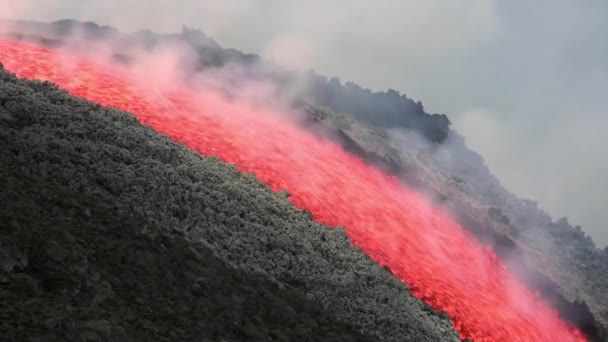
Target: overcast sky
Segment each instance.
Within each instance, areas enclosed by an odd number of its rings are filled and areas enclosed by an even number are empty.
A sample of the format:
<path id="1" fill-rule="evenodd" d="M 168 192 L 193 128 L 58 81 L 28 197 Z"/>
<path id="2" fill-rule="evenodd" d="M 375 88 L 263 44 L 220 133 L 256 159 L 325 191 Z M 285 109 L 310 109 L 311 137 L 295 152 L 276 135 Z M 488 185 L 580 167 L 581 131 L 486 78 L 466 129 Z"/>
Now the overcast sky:
<path id="1" fill-rule="evenodd" d="M 396 89 L 423 103 L 428 111 L 448 114 L 457 130 L 464 134 L 469 146 L 483 155 L 491 169 L 508 188 L 519 195 L 535 199 L 556 218 L 565 216 L 591 234 L 599 245 L 608 245 L 608 217 L 605 213 L 608 169 L 608 135 L 604 134 L 608 121 L 606 94 L 608 90 L 608 0 L 515 0 L 503 1 L 481 0 L 306 0 L 175 0 L 171 1 L 147 0 L 0 0 L 0 9 L 6 15 L 17 15 L 26 19 L 52 20 L 70 17 L 110 24 L 124 31 L 148 28 L 163 32 L 178 32 L 182 24 L 202 29 L 224 46 L 261 54 L 287 66 L 298 68 L 312 68 L 325 74 L 338 76 L 344 81 L 351 80 L 375 90 Z"/>

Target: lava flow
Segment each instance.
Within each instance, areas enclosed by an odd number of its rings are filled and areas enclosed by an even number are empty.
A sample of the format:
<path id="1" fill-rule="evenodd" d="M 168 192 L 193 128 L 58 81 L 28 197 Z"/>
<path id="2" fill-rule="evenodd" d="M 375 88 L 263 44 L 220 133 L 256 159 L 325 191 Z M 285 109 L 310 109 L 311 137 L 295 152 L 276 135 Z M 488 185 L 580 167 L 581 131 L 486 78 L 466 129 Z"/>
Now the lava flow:
<path id="1" fill-rule="evenodd" d="M 72 94 L 97 103 L 133 113 L 140 122 L 206 156 L 213 155 L 247 173 L 252 173 L 275 191 L 286 189 L 294 206 L 310 212 L 316 221 L 332 226 L 343 226 L 351 241 L 381 265 L 385 266 L 411 289 L 413 294 L 435 308 L 448 314 L 462 338 L 477 341 L 585 341 L 580 331 L 561 320 L 557 312 L 538 296 L 530 291 L 507 270 L 503 262 L 459 225 L 445 212 L 432 206 L 430 202 L 395 179 L 366 164 L 358 158 L 345 152 L 338 146 L 300 129 L 283 116 L 228 101 L 210 92 L 190 89 L 151 90 L 139 81 L 126 69 L 61 53 L 34 45 L 11 41 L 0 41 L 0 60 L 6 69 L 20 77 L 52 81 Z"/>

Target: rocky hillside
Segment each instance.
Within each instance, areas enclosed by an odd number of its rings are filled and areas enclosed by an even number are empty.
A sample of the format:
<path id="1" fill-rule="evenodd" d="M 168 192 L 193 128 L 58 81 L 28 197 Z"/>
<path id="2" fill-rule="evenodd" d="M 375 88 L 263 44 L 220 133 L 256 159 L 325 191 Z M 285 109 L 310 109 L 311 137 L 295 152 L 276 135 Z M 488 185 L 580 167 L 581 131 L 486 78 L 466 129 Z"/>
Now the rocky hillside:
<path id="1" fill-rule="evenodd" d="M 258 181 L 213 158 L 205 158 L 139 124 L 133 116 L 73 98 L 49 83 L 21 81 L 0 69 L 0 278 L 0 335 L 3 341 L 388 341 L 459 341 L 450 321 L 412 296 L 404 285 L 350 244 L 343 231 L 314 223 L 308 214 L 295 209 L 283 194 L 275 194 Z"/>
<path id="2" fill-rule="evenodd" d="M 410 185 L 418 188 L 452 211 L 466 229 L 470 230 L 483 242 L 493 247 L 531 288 L 536 289 L 559 309 L 563 317 L 574 322 L 590 335 L 605 339 L 608 325 L 608 249 L 598 249 L 582 227 L 571 225 L 566 218 L 554 220 L 533 201 L 519 198 L 504 188 L 488 169 L 479 155 L 466 147 L 463 137 L 449 127 L 450 123 L 446 116 L 426 113 L 422 104 L 394 91 L 374 92 L 350 82 L 343 84 L 338 80 L 311 73 L 305 76 L 307 86 L 294 103 L 306 115 L 303 124 L 315 131 L 320 127 L 332 134 L 324 134 L 339 141 L 345 149 L 397 176 Z M 148 48 L 171 41 L 179 41 L 188 44 L 200 57 L 194 71 L 213 68 L 235 63 L 250 71 L 250 76 L 266 79 L 286 88 L 302 77 L 268 65 L 257 56 L 222 47 L 203 33 L 185 28 L 180 34 L 163 35 L 148 31 L 125 35 L 110 27 L 72 21 L 63 21 L 51 24 L 20 23 L 21 28 L 28 28 L 30 33 L 13 36 L 22 39 L 33 39 L 48 45 L 62 44 L 61 37 L 75 29 L 85 32 L 88 39 L 101 40 L 119 36 Z M 42 39 L 34 34 L 41 31 L 52 33 L 52 37 Z M 128 56 L 118 56 L 120 61 L 128 64 Z"/>
<path id="3" fill-rule="evenodd" d="M 369 163 L 374 164 L 427 194 L 438 204 L 451 211 L 456 218 L 483 243 L 490 246 L 507 261 L 513 271 L 531 288 L 539 292 L 559 310 L 564 318 L 575 323 L 590 335 L 602 340 L 607 339 L 608 317 L 608 251 L 596 248 L 592 240 L 577 228 L 571 227 L 565 218 L 555 222 L 539 210 L 533 202 L 519 199 L 504 189 L 494 177 L 455 171 L 455 165 L 446 163 L 443 154 L 451 152 L 437 145 L 420 144 L 417 138 L 402 134 L 396 135 L 379 128 L 371 128 L 361 124 L 347 114 L 337 114 L 328 109 L 302 103 L 298 106 L 309 115 L 304 124 L 316 128 L 312 131 L 325 130 L 325 136 L 333 136 L 347 150 L 360 156 Z"/>

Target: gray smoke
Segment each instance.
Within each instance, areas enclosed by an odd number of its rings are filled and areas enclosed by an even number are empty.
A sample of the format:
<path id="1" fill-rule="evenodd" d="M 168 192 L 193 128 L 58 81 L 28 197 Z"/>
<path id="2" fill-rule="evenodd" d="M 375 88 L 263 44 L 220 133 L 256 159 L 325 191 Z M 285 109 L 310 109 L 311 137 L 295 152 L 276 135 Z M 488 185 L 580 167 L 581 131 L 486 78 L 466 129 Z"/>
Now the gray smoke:
<path id="1" fill-rule="evenodd" d="M 169 2 L 132 0 L 114 1 L 24 0 L 1 0 L 2 16 L 44 20 L 55 20 L 68 17 L 106 23 L 128 31 L 149 28 L 163 32 L 175 32 L 184 24 L 200 28 L 226 46 L 233 46 L 249 52 L 259 53 L 283 66 L 299 69 L 313 68 L 323 74 L 337 75 L 375 89 L 397 89 L 422 102 L 433 112 L 446 113 L 473 149 L 480 152 L 491 169 L 505 185 L 519 195 L 539 200 L 540 205 L 556 217 L 565 216 L 593 236 L 598 245 L 608 245 L 608 216 L 603 215 L 604 193 L 608 192 L 604 176 L 608 170 L 608 154 L 603 150 L 608 141 L 602 129 L 608 124 L 603 93 L 608 83 L 608 48 L 603 42 L 608 31 L 608 3 L 600 1 L 577 3 L 563 0 L 527 2 L 467 1 L 383 1 L 370 10 L 368 1 L 279 1 L 261 0 L 200 1 L 182 0 Z"/>

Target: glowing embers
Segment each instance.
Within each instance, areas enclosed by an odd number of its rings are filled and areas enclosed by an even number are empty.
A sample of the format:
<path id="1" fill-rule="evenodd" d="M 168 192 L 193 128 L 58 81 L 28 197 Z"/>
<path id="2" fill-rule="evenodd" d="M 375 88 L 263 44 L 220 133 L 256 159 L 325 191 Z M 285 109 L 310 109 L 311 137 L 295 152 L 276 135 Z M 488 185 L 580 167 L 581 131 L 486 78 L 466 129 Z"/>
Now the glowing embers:
<path id="1" fill-rule="evenodd" d="M 580 333 L 560 320 L 557 313 L 514 278 L 492 252 L 486 249 L 444 212 L 435 208 L 421 196 L 411 191 L 396 180 L 365 164 L 357 158 L 346 153 L 337 146 L 299 129 L 285 118 L 268 111 L 255 110 L 241 103 L 231 103 L 211 92 L 177 89 L 160 93 L 149 89 L 124 69 L 62 55 L 37 46 L 6 41 L 0 43 L 0 59 L 8 70 L 22 77 L 49 80 L 68 90 L 72 94 L 135 114 L 141 122 L 205 155 L 214 155 L 245 172 L 251 172 L 274 190 L 285 189 L 291 194 L 291 201 L 299 208 L 311 212 L 315 220 L 333 226 L 342 225 L 353 242 L 380 264 L 388 267 L 394 275 L 406 283 L 415 295 L 450 316 L 462 337 L 480 341 L 566 341 L 585 340 Z"/>

